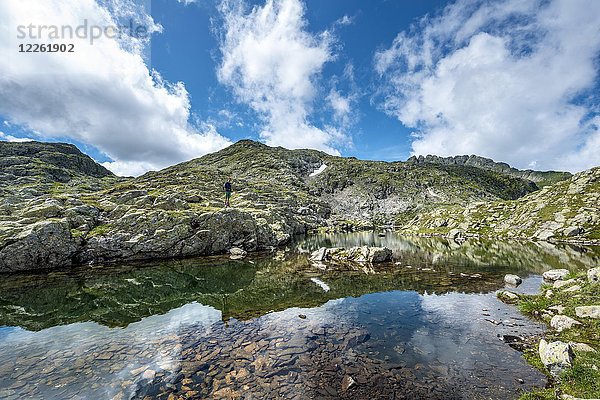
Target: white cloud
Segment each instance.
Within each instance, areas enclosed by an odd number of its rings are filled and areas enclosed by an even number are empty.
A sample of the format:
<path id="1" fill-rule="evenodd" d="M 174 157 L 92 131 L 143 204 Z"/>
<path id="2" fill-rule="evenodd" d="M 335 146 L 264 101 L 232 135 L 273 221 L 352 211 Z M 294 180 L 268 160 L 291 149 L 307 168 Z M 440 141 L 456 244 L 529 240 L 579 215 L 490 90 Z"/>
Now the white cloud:
<path id="1" fill-rule="evenodd" d="M 336 118 L 341 119 L 348 115 L 351 110 L 350 99 L 342 95 L 335 89 L 331 89 L 331 90 L 328 96 L 328 99 L 332 108 L 333 108 Z"/>
<path id="2" fill-rule="evenodd" d="M 182 3 L 186 5 L 186 6 L 190 4 L 193 4 L 197 2 L 197 0 L 176 0 L 180 3 Z"/>
<path id="3" fill-rule="evenodd" d="M 382 79 L 382 108 L 407 126 L 416 129 L 412 146 L 414 154 L 478 154 L 509 162 L 519 167 L 533 165 L 542 169 L 564 169 L 576 171 L 600 164 L 598 117 L 592 118 L 599 99 L 592 94 L 598 76 L 597 59 L 600 49 L 600 2 L 593 0 L 570 0 L 532 1 L 510 0 L 494 2 L 459 0 L 434 18 L 426 17 L 408 31 L 399 33 L 390 48 L 376 53 L 374 66 Z"/>
<path id="4" fill-rule="evenodd" d="M 351 17 L 347 15 L 345 15 L 339 19 L 335 22 L 335 25 L 344 26 L 352 25 L 354 22 L 354 17 Z"/>
<path id="5" fill-rule="evenodd" d="M 0 39 L 0 52 L 7 56 L 0 58 L 0 114 L 12 123 L 37 132 L 44 137 L 67 137 L 96 147 L 115 161 L 107 165 L 119 173 L 136 174 L 149 169 L 157 169 L 220 149 L 231 143 L 213 128 L 207 129 L 190 124 L 190 101 L 184 83 L 166 83 L 157 72 L 149 70 L 142 56 L 149 38 L 133 38 L 126 36 L 120 40 L 104 36 L 97 39 L 90 45 L 89 40 L 74 38 L 63 41 L 75 45 L 75 53 L 50 53 L 38 54 L 16 53 L 18 43 L 27 43 L 15 40 L 18 25 L 52 25 L 77 27 L 87 20 L 88 24 L 102 27 L 119 25 L 119 18 L 133 18 L 152 32 L 160 31 L 161 27 L 155 24 L 150 16 L 138 8 L 130 0 L 114 0 L 98 3 L 93 0 L 82 0 L 75 2 L 67 0 L 5 0 L 0 3 L 1 29 L 9 32 Z"/>
<path id="6" fill-rule="evenodd" d="M 358 119 L 356 109 L 356 104 L 360 96 L 360 91 L 357 86 L 354 77 L 354 69 L 353 64 L 347 64 L 341 79 L 342 80 L 348 84 L 347 94 L 342 94 L 340 90 L 337 87 L 340 80 L 337 76 L 333 76 L 330 80 L 332 86 L 326 99 L 333 112 L 333 121 L 342 127 L 343 129 L 348 130 Z"/>
<path id="7" fill-rule="evenodd" d="M 27 142 L 34 141 L 34 139 L 26 137 L 17 137 L 10 135 L 3 133 L 5 132 L 0 131 L 0 141 L 17 142 Z"/>
<path id="8" fill-rule="evenodd" d="M 304 6 L 300 0 L 267 0 L 263 7 L 257 6 L 247 11 L 241 1 L 224 0 L 220 7 L 224 22 L 224 33 L 221 38 L 220 48 L 223 56 L 218 72 L 220 82 L 230 87 L 239 101 L 248 105 L 260 116 L 264 124 L 260 137 L 270 145 L 279 145 L 291 148 L 314 148 L 337 154 L 336 144 L 348 139 L 338 128 L 327 126 L 320 128 L 314 125 L 309 119 L 318 91 L 316 83 L 325 64 L 333 59 L 331 35 L 327 31 L 314 35 L 305 30 L 307 23 L 304 17 Z"/>

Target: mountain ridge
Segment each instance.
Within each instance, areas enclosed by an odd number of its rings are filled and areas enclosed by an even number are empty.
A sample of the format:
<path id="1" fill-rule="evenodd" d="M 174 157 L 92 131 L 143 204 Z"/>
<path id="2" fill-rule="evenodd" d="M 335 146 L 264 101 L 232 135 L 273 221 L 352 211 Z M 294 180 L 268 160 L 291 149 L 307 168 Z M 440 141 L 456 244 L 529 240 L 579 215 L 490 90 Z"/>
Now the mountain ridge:
<path id="1" fill-rule="evenodd" d="M 424 156 L 421 155 L 417 156 L 412 156 L 406 161 L 419 164 L 430 163 L 444 165 L 469 165 L 502 173 L 515 177 L 526 179 L 532 181 L 542 187 L 563 180 L 570 178 L 573 174 L 566 172 L 550 170 L 548 171 L 540 171 L 528 169 L 524 170 L 515 168 L 504 162 L 497 162 L 492 159 L 476 155 L 460 155 L 445 157 L 434 155 L 430 155 Z"/>

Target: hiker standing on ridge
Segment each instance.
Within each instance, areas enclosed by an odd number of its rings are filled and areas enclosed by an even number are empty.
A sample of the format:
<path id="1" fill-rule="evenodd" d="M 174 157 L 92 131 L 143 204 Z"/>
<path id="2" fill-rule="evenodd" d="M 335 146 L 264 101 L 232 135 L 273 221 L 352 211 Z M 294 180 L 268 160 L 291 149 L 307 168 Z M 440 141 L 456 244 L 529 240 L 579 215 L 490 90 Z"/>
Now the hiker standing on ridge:
<path id="1" fill-rule="evenodd" d="M 232 191 L 231 177 L 229 177 L 227 181 L 226 181 L 224 185 L 225 197 L 225 208 L 230 207 L 230 199 Z"/>

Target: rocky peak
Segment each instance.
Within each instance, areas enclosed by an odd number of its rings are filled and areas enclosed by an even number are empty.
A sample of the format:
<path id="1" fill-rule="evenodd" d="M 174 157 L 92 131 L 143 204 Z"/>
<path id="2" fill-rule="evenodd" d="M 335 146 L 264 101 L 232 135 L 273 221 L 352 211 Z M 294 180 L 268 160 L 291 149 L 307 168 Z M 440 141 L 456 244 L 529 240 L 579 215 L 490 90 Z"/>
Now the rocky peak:
<path id="1" fill-rule="evenodd" d="M 35 182 L 46 181 L 67 182 L 76 176 L 86 176 L 100 178 L 114 175 L 108 170 L 83 153 L 75 145 L 63 143 L 44 143 L 32 141 L 34 142 L 0 142 L 0 164 L 1 168 L 0 181 L 9 181 L 13 183 L 22 180 Z"/>
<path id="2" fill-rule="evenodd" d="M 420 155 L 418 156 L 411 156 L 407 161 L 408 163 L 419 164 L 454 165 L 465 166 L 470 166 L 502 173 L 513 177 L 525 179 L 534 182 L 540 187 L 568 179 L 573 175 L 567 172 L 550 171 L 520 170 L 512 167 L 508 164 L 503 162 L 497 162 L 491 159 L 475 155 L 463 155 L 444 157 L 433 155 L 424 156 Z"/>

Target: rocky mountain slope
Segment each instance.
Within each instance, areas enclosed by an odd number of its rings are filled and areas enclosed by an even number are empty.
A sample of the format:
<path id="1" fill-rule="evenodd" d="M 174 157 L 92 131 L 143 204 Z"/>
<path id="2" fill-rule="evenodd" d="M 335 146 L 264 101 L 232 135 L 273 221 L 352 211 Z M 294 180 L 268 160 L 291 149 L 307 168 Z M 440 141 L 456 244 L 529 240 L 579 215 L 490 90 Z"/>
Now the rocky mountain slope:
<path id="1" fill-rule="evenodd" d="M 600 237 L 600 167 L 578 173 L 568 180 L 559 182 L 513 201 L 477 202 L 464 207 L 456 206 L 443 207 L 417 216 L 402 229 L 406 233 L 448 233 L 452 236 L 463 235 L 475 235 L 499 237 L 516 237 L 546 240 L 553 239 L 563 240 L 568 239 L 577 239 L 581 241 L 598 241 Z"/>
<path id="2" fill-rule="evenodd" d="M 513 177 L 526 179 L 536 183 L 539 188 L 570 178 L 573 175 L 567 172 L 550 171 L 520 170 L 516 169 L 505 163 L 501 162 L 496 162 L 490 159 L 474 155 L 466 155 L 447 157 L 441 157 L 433 155 L 424 156 L 412 156 L 406 162 L 418 164 L 435 164 L 451 166 L 471 166 L 500 173 Z"/>
<path id="3" fill-rule="evenodd" d="M 245 140 L 215 153 L 136 178 L 117 178 L 70 145 L 35 143 L 1 143 L 0 162 L 7 166 L 0 206 L 0 271 L 17 271 L 110 261 L 172 258 L 223 253 L 234 245 L 252 251 L 286 243 L 296 234 L 323 227 L 334 230 L 401 225 L 418 215 L 443 207 L 515 199 L 538 190 L 538 186 L 529 180 L 473 165 L 449 165 L 433 163 L 363 161 L 352 158 L 334 157 L 315 150 L 289 150 Z M 232 176 L 234 189 L 231 209 L 222 207 L 222 185 L 228 176 Z"/>

